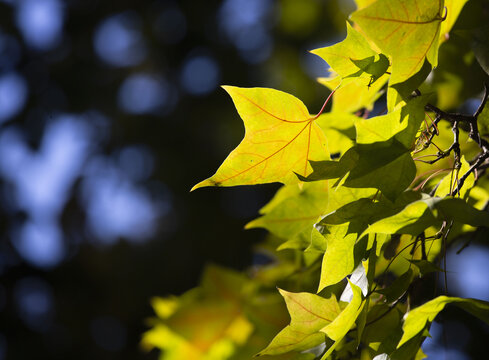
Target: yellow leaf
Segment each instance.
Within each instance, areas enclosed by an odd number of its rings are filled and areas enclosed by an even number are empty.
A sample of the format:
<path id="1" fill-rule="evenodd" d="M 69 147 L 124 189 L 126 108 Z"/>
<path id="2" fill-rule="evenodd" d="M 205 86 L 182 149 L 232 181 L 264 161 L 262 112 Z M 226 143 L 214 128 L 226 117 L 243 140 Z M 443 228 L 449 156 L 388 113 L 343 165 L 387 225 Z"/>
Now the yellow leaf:
<path id="1" fill-rule="evenodd" d="M 391 84 L 403 82 L 418 72 L 422 68 L 425 58 L 434 68 L 437 64 L 440 28 L 443 18 L 444 0 L 380 0 L 352 14 L 351 18 L 359 25 L 367 36 L 386 54 L 392 57 L 392 69 Z"/>
<path id="2" fill-rule="evenodd" d="M 245 126 L 245 136 L 241 143 L 229 155 L 213 176 L 195 185 L 192 190 L 206 186 L 230 186 L 277 182 L 288 184 L 300 182 L 294 173 L 306 176 L 313 171 L 308 161 L 329 160 L 326 138 L 319 126 L 315 122 L 315 117 L 311 116 L 305 106 L 300 100 L 289 94 L 277 90 L 264 88 L 241 88 L 229 86 L 222 87 L 230 94 Z"/>

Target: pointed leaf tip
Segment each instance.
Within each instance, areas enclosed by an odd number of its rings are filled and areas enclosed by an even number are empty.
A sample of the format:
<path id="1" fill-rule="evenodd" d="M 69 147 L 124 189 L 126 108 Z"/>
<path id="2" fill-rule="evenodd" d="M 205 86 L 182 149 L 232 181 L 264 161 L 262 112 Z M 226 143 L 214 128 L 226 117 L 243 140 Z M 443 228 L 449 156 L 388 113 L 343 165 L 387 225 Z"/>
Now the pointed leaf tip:
<path id="1" fill-rule="evenodd" d="M 245 137 L 238 146 L 228 156 L 213 176 L 196 185 L 194 189 L 204 186 L 225 186 L 248 185 L 264 183 L 279 182 L 286 184 L 299 182 L 294 172 L 307 176 L 312 171 L 308 160 L 328 160 L 329 156 L 325 135 L 311 116 L 302 101 L 291 95 L 277 90 L 264 88 L 242 88 L 226 85 L 221 87 L 230 94 L 235 106 L 245 125 Z"/>

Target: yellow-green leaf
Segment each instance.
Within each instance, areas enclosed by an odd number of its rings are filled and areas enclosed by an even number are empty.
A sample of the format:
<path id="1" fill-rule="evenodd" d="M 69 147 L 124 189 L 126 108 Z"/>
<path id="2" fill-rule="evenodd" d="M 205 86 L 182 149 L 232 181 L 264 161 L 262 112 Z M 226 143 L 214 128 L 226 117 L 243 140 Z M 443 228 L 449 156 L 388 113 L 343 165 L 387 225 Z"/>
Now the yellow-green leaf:
<path id="1" fill-rule="evenodd" d="M 252 228 L 261 227 L 265 228 L 274 234 L 282 238 L 287 239 L 294 237 L 303 231 L 308 227 L 312 229 L 312 225 L 323 215 L 328 205 L 328 196 L 329 190 L 328 181 L 315 182 L 302 184 L 301 188 L 297 185 L 290 185 L 290 187 L 297 187 L 299 190 L 281 201 L 272 208 L 267 207 L 265 214 L 261 217 L 252 221 L 246 225 L 246 228 Z"/>
<path id="2" fill-rule="evenodd" d="M 311 53 L 315 54 L 322 58 L 338 75 L 344 78 L 354 75 L 361 76 L 373 76 L 377 78 L 384 74 L 389 64 L 385 56 L 379 59 L 379 55 L 373 51 L 365 38 L 347 22 L 347 37 L 341 42 L 330 46 L 312 50 Z M 371 73 L 366 72 L 367 68 L 377 62 L 380 66 Z M 361 66 L 362 61 L 366 62 L 365 66 Z"/>
<path id="3" fill-rule="evenodd" d="M 367 7 L 357 11 L 351 15 L 351 19 L 357 23 L 368 37 L 386 54 L 392 57 L 391 84 L 402 82 L 414 75 L 422 68 L 425 57 L 434 68 L 437 63 L 440 28 L 442 21 L 444 4 L 443 0 L 428 0 L 424 1 L 414 0 L 380 0 Z"/>
<path id="4" fill-rule="evenodd" d="M 306 176 L 312 171 L 308 160 L 329 160 L 325 136 L 303 103 L 292 95 L 274 89 L 258 88 L 243 88 L 224 86 L 223 88 L 230 94 L 245 126 L 245 136 L 241 143 L 229 155 L 213 176 L 195 185 L 192 190 L 206 186 L 229 186 L 276 182 L 281 182 L 285 184 L 295 183 L 299 181 L 294 172 Z"/>
<path id="5" fill-rule="evenodd" d="M 273 355 L 280 354 L 294 350 L 301 351 L 315 346 L 325 341 L 325 336 L 320 331 L 334 320 L 340 314 L 342 309 L 334 296 L 326 299 L 314 294 L 306 293 L 294 293 L 280 290 L 281 295 L 284 297 L 291 319 L 290 325 L 283 329 L 259 355 Z"/>
<path id="6" fill-rule="evenodd" d="M 324 236 L 327 243 L 326 251 L 323 258 L 320 282 L 318 292 L 326 287 L 337 283 L 342 280 L 348 275 L 352 273 L 355 268 L 354 255 L 354 246 L 357 239 L 357 233 L 347 234 L 349 223 L 336 226 L 334 225 L 327 226 L 327 231 Z"/>
<path id="7" fill-rule="evenodd" d="M 351 301 L 333 322 L 324 327 L 321 331 L 325 333 L 329 338 L 335 341 L 335 342 L 326 352 L 321 359 L 327 359 L 328 357 L 336 347 L 336 346 L 344 337 L 353 326 L 363 308 L 365 303 L 362 299 L 362 292 L 360 288 L 349 281 L 350 286 L 352 287 L 353 297 Z"/>
<path id="8" fill-rule="evenodd" d="M 347 112 L 351 113 L 364 108 L 371 110 L 375 101 L 380 97 L 381 93 L 379 92 L 388 80 L 389 76 L 385 74 L 374 83 L 370 85 L 370 79 L 362 77 L 353 79 L 342 85 L 338 88 L 333 96 L 332 112 Z M 337 88 L 341 81 L 340 77 L 338 76 L 333 78 L 318 78 L 318 82 L 332 90 Z"/>
<path id="9" fill-rule="evenodd" d="M 461 11 L 465 4 L 469 0 L 445 0 L 445 6 L 447 10 L 446 19 L 442 22 L 440 34 L 440 41 L 442 42 L 448 40 L 449 36 L 449 32 L 455 23 Z"/>
<path id="10" fill-rule="evenodd" d="M 468 312 L 476 316 L 487 323 L 489 323 L 489 303 L 481 300 L 471 299 L 466 299 L 454 297 L 440 296 L 412 310 L 405 315 L 403 327 L 403 335 L 397 346 L 399 348 L 405 343 L 422 331 L 428 322 L 432 322 L 439 312 L 442 311 L 446 304 L 453 303 Z"/>

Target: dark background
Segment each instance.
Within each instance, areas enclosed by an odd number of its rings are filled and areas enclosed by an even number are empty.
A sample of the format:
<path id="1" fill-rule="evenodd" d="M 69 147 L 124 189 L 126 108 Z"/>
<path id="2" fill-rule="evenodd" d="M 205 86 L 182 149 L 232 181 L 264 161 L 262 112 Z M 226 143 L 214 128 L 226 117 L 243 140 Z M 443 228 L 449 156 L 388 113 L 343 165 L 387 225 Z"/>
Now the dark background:
<path id="1" fill-rule="evenodd" d="M 210 261 L 240 270 L 253 263 L 252 247 L 266 234 L 260 230 L 242 231 L 244 224 L 255 217 L 259 208 L 269 200 L 278 185 L 221 189 L 201 189 L 189 194 L 192 185 L 211 175 L 243 136 L 243 127 L 229 97 L 218 86 L 222 84 L 275 87 L 300 97 L 313 113 L 317 111 L 329 92 L 313 80 L 326 74 L 327 65 L 306 51 L 342 40 L 346 17 L 354 8 L 352 1 L 288 0 L 160 1 L 98 0 L 0 0 L 0 299 L 0 359 L 156 359 L 157 353 L 144 354 L 138 344 L 147 318 L 151 316 L 150 297 L 181 293 L 197 284 L 203 266 Z M 489 298 L 487 281 L 477 285 L 479 298 Z M 479 249 L 473 257 L 486 261 L 488 251 Z M 467 326 L 455 321 L 457 333 L 468 333 Z M 459 350 L 453 350 L 457 359 L 466 359 Z"/>

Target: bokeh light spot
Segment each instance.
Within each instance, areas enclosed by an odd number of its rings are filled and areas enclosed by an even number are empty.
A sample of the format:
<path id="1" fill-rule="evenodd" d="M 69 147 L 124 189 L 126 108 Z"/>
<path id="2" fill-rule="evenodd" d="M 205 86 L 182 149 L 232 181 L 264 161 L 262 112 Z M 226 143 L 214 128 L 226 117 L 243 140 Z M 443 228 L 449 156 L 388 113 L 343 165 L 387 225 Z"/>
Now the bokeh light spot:
<path id="1" fill-rule="evenodd" d="M 0 123 L 1 123 L 13 117 L 19 113 L 24 106 L 27 98 L 28 87 L 25 81 L 20 75 L 13 73 L 8 73 L 0 76 Z"/>
<path id="2" fill-rule="evenodd" d="M 184 90 L 193 95 L 204 95 L 214 90 L 217 86 L 219 82 L 220 74 L 219 68 L 215 60 L 208 56 L 196 56 L 188 59 L 183 66 L 181 80 Z"/>
<path id="3" fill-rule="evenodd" d="M 94 45 L 97 55 L 104 61 L 110 65 L 118 67 L 124 67 L 137 65 L 145 59 L 147 51 L 145 43 L 141 31 L 140 19 L 134 14 L 129 12 L 115 15 L 108 18 L 101 23 L 95 31 L 94 40 Z"/>
<path id="4" fill-rule="evenodd" d="M 15 302 L 18 314 L 26 326 L 33 330 L 43 332 L 47 330 L 51 324 L 54 313 L 54 298 L 51 287 L 43 280 L 39 278 L 32 278 L 30 277 L 19 280 L 15 286 L 14 293 Z"/>
<path id="5" fill-rule="evenodd" d="M 28 45 L 41 50 L 47 50 L 52 48 L 58 44 L 61 38 L 64 19 L 64 15 L 63 8 L 59 0 L 20 0 L 18 4 L 16 17 L 17 23 L 25 40 Z"/>
<path id="6" fill-rule="evenodd" d="M 144 114 L 156 112 L 160 108 L 164 107 L 167 103 L 170 97 L 168 84 L 163 80 L 157 77 L 146 74 L 135 74 L 130 76 L 124 81 L 119 90 L 118 97 L 119 106 L 126 112 L 133 114 Z"/>
<path id="7" fill-rule="evenodd" d="M 19 253 L 26 261 L 35 266 L 45 268 L 49 268 L 58 265 L 64 258 L 66 254 L 65 245 L 63 241 L 63 237 L 59 227 L 56 223 L 42 222 L 38 223 L 28 221 L 21 228 L 18 235 L 14 241 L 14 245 Z"/>

